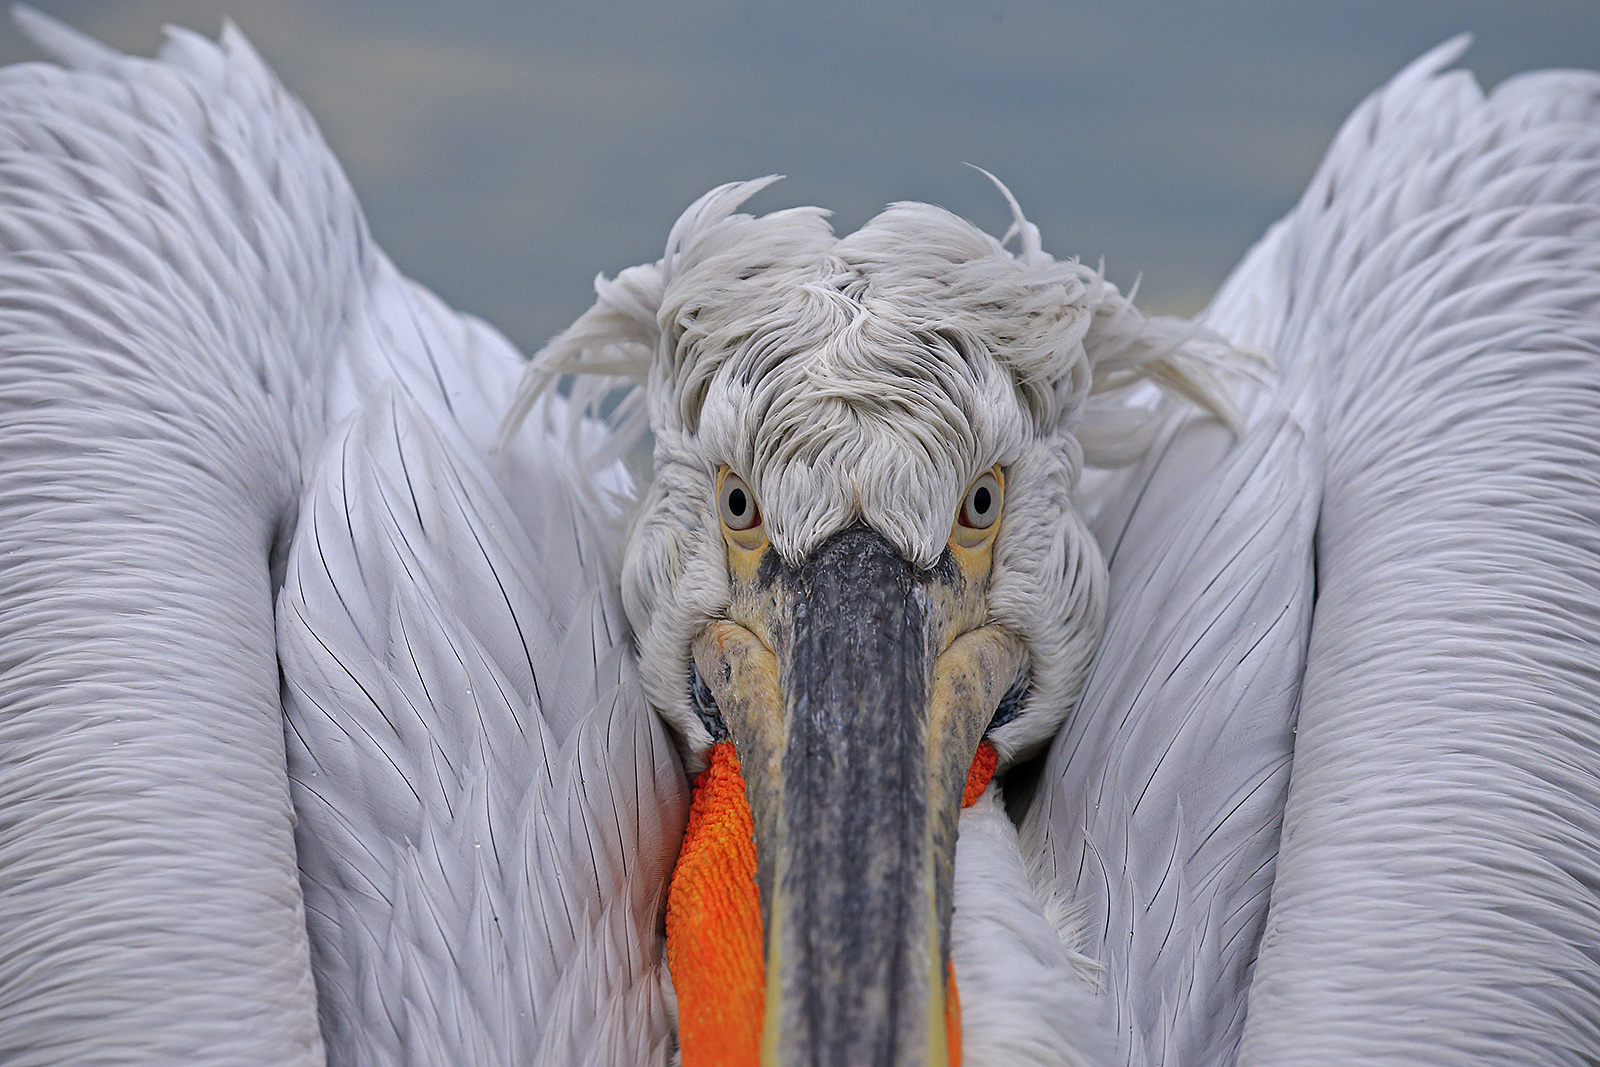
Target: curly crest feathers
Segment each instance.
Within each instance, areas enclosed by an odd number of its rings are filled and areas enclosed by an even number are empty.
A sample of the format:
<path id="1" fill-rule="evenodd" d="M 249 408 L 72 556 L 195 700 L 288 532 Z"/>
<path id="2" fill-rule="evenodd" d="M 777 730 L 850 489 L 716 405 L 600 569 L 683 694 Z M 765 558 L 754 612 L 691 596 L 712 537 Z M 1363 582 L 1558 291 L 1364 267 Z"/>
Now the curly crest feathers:
<path id="1" fill-rule="evenodd" d="M 1101 466 L 1128 462 L 1145 448 L 1160 421 L 1128 399 L 1146 381 L 1187 399 L 1232 426 L 1238 413 L 1221 375 L 1254 359 L 1187 320 L 1145 316 L 1099 272 L 1072 260 L 1058 261 L 1042 250 L 1038 234 L 1004 186 L 990 175 L 1013 209 L 1019 253 L 1008 252 L 1003 243 L 943 209 L 919 203 L 895 203 L 853 235 L 835 237 L 821 208 L 795 208 L 760 216 L 736 213 L 743 202 L 778 179 L 774 176 L 720 186 L 701 197 L 674 223 L 663 259 L 596 279 L 596 303 L 534 357 L 500 434 L 503 442 L 557 379 L 572 377 L 574 418 L 604 410 L 614 432 L 602 464 L 638 446 L 651 428 L 695 430 L 711 381 L 743 347 L 739 373 L 751 379 L 773 372 L 786 359 L 864 329 L 860 317 L 871 317 L 947 362 L 953 355 L 969 365 L 982 353 L 1006 370 L 1037 434 L 1073 433 L 1087 462 Z M 893 373 L 890 359 L 873 370 Z"/>

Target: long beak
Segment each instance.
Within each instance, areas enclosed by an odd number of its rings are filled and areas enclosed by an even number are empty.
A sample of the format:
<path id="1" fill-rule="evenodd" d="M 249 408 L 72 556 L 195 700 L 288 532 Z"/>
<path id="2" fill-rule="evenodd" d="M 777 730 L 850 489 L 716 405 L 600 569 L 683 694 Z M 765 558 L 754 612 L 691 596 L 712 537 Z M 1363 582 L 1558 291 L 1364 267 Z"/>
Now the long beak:
<path id="1" fill-rule="evenodd" d="M 863 1065 L 950 1064 L 953 1051 L 947 1036 L 949 932 L 957 821 L 968 768 L 996 707 L 1022 665 L 1019 643 L 990 628 L 968 629 L 951 605 L 970 597 L 954 564 L 918 572 L 875 532 L 859 524 L 830 538 L 796 569 L 773 560 L 757 577 L 756 608 L 742 622 L 714 625 L 695 643 L 696 666 L 717 701 L 743 765 L 754 825 L 767 974 L 762 1059 L 767 1064 Z"/>

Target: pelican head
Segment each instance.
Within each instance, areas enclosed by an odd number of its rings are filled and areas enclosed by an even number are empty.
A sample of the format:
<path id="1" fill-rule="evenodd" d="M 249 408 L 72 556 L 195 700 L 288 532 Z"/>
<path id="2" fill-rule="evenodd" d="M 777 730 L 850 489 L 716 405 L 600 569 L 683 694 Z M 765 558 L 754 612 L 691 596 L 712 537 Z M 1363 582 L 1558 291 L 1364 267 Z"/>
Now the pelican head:
<path id="1" fill-rule="evenodd" d="M 983 743 L 1002 770 L 1050 739 L 1078 698 L 1103 625 L 1107 568 L 1071 497 L 1085 459 L 1079 433 L 1091 393 L 1156 372 L 1200 395 L 1210 388 L 1188 331 L 1140 315 L 1092 270 L 1048 257 L 1014 203 L 1020 253 L 948 212 L 925 204 L 899 203 L 842 239 L 813 207 L 753 217 L 735 210 L 767 180 L 724 186 L 704 196 L 676 223 L 664 258 L 597 284 L 600 301 L 536 359 L 537 373 L 620 370 L 646 382 L 641 396 L 654 439 L 653 475 L 642 493 L 624 561 L 623 587 L 648 698 L 679 735 L 691 772 L 705 768 L 717 743 L 730 742 L 743 774 L 753 828 L 765 977 L 758 1032 L 766 1063 L 946 1064 L 953 1039 L 949 954 L 953 860 L 964 787 Z"/>

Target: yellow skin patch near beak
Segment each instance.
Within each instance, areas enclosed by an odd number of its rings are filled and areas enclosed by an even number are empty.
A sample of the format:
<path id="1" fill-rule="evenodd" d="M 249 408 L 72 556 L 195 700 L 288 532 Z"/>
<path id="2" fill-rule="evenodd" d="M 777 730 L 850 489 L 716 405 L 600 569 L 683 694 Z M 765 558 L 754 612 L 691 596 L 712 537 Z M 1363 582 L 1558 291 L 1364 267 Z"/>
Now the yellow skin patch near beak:
<path id="1" fill-rule="evenodd" d="M 756 577 L 770 546 L 753 496 L 744 482 L 725 467 L 717 473 L 716 492 L 734 597 L 725 618 L 711 622 L 694 641 L 693 656 L 698 671 L 713 691 L 722 717 L 747 754 L 758 759 L 748 784 L 733 742 L 714 744 L 708 768 L 696 778 L 683 848 L 669 888 L 666 922 L 668 962 L 678 1002 L 680 1047 L 685 1067 L 751 1067 L 777 1056 L 768 1032 L 767 948 L 758 886 L 752 798 L 779 783 L 787 726 L 783 719 L 771 594 L 758 591 Z M 975 483 L 957 513 L 947 547 L 956 571 L 954 583 L 930 587 L 928 610 L 935 653 L 929 711 L 933 731 L 951 739 L 943 752 L 930 752 L 929 797 L 939 796 L 944 782 L 972 752 L 960 801 L 963 808 L 977 802 L 996 770 L 997 754 L 981 736 L 996 705 L 1025 661 L 1020 641 L 986 622 L 984 605 L 1004 484 L 1004 473 L 994 467 Z M 942 1038 L 951 1067 L 960 1063 L 960 1010 L 953 969 L 945 963 Z"/>

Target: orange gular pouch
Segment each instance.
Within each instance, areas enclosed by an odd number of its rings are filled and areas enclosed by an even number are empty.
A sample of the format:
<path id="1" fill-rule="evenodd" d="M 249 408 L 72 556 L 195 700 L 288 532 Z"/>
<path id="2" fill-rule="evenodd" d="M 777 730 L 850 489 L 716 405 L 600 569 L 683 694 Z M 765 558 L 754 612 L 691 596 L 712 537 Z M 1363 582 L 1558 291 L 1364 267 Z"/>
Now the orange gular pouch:
<path id="1" fill-rule="evenodd" d="M 735 745 L 725 741 L 712 746 L 709 766 L 696 778 L 683 844 L 669 889 L 666 919 L 667 957 L 678 1001 L 679 1039 L 684 1067 L 755 1067 L 759 1064 L 765 1003 L 765 965 L 752 819 Z M 964 808 L 976 802 L 992 778 L 997 760 L 994 748 L 984 740 L 975 755 L 962 800 Z M 953 971 L 949 975 L 945 1022 L 952 1067 L 960 1065 L 960 1009 Z"/>

